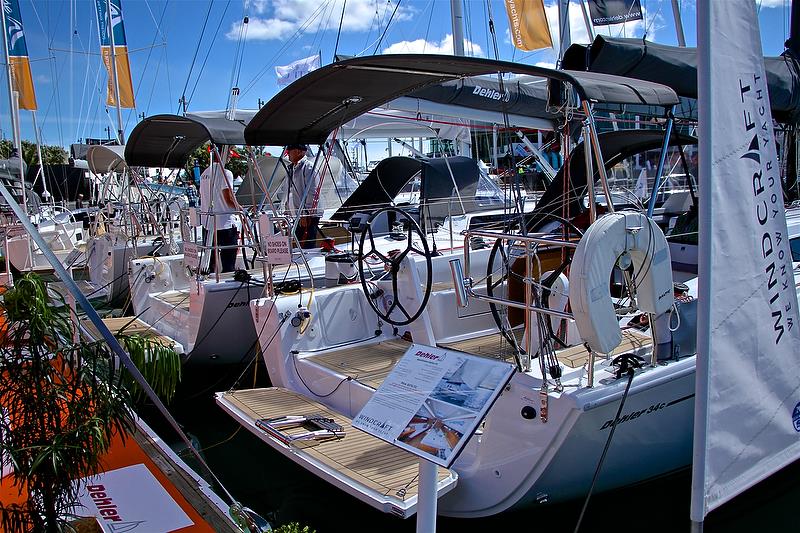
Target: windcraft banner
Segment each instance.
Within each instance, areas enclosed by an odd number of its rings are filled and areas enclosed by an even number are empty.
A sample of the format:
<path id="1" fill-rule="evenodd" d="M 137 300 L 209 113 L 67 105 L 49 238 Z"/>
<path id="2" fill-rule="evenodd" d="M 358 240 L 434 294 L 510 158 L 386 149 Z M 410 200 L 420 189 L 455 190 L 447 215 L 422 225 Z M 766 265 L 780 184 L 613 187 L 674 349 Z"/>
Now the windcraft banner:
<path id="1" fill-rule="evenodd" d="M 134 94 L 130 69 L 127 44 L 125 35 L 121 4 L 121 0 L 96 0 L 100 41 L 102 58 L 108 74 L 107 105 L 116 107 L 116 100 L 115 96 L 113 63 L 116 62 L 117 83 L 119 92 L 120 108 L 135 108 Z M 114 48 L 114 59 L 111 54 L 112 44 Z M 109 22 L 113 31 L 109 33 Z"/>
<path id="2" fill-rule="evenodd" d="M 797 270 L 793 269 L 779 165 L 756 9 L 754 0 L 697 3 L 700 172 L 699 297 L 694 459 L 692 490 L 692 520 L 701 522 L 706 514 L 755 484 L 800 458 L 800 327 L 798 323 Z"/>
<path id="3" fill-rule="evenodd" d="M 21 109 L 36 110 L 37 106 L 26 42 L 22 24 L 21 14 L 18 0 L 3 0 L 3 14 L 5 18 L 6 38 L 13 88 L 19 93 L 19 105 Z"/>
<path id="4" fill-rule="evenodd" d="M 543 0 L 505 0 L 505 5 L 509 21 L 509 25 L 513 43 L 516 48 L 525 51 L 530 51 L 553 47 L 544 7 Z"/>
<path id="5" fill-rule="evenodd" d="M 279 86 L 286 86 L 312 71 L 320 68 L 320 55 L 314 55 L 293 62 L 285 66 L 276 66 L 275 69 L 277 77 L 277 82 Z"/>
<path id="6" fill-rule="evenodd" d="M 643 16 L 641 7 L 640 0 L 587 0 L 593 25 L 597 26 L 623 23 L 636 20 L 642 20 Z"/>

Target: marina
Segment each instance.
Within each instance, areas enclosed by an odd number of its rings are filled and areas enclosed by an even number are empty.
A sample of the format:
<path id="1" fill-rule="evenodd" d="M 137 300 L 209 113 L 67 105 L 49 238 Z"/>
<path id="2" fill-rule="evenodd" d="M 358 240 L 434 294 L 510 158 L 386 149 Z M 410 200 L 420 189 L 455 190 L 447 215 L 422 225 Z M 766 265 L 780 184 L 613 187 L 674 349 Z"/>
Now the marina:
<path id="1" fill-rule="evenodd" d="M 129 48 L 121 0 L 90 1 L 101 61 L 86 54 L 86 73 L 96 68 L 97 110 L 105 113 L 107 139 L 78 138 L 69 150 L 41 142 L 36 94 L 22 14 L 46 32 L 37 7 L 51 15 L 53 5 L 4 0 L 2 18 L 11 138 L 0 143 L 0 529 L 7 531 L 397 531 L 513 530 L 527 523 L 555 531 L 704 531 L 794 530 L 800 459 L 800 182 L 797 178 L 800 4 L 786 3 L 780 56 L 775 58 L 775 6 L 743 0 L 683 6 L 676 0 L 603 2 L 592 0 L 483 0 L 479 16 L 474 2 L 326 1 L 304 16 L 305 2 L 243 1 L 241 18 L 210 0 L 177 110 L 143 103 L 136 88 L 155 73 L 135 65 L 143 50 L 155 51 L 169 2 L 162 4 L 151 48 Z M 314 20 L 321 40 L 336 35 L 332 61 L 283 49 L 257 73 L 244 50 L 295 27 L 288 44 L 309 38 Z M 196 92 L 218 37 L 232 67 L 225 105 Z M 355 55 L 338 54 L 340 36 L 349 50 L 373 9 L 377 40 Z M 423 46 L 382 43 L 389 30 L 418 32 L 422 14 L 429 18 Z M 71 98 L 74 49 L 85 4 L 71 0 L 69 6 Z M 446 3 L 449 34 L 429 51 L 428 31 Z M 676 45 L 649 40 L 663 33 L 663 10 L 671 10 Z M 485 20 L 486 51 L 472 41 L 475 19 Z M 273 69 L 266 99 L 247 94 Z M 219 22 L 210 44 L 204 42 L 210 17 Z M 36 142 L 23 141 L 32 125 Z"/>

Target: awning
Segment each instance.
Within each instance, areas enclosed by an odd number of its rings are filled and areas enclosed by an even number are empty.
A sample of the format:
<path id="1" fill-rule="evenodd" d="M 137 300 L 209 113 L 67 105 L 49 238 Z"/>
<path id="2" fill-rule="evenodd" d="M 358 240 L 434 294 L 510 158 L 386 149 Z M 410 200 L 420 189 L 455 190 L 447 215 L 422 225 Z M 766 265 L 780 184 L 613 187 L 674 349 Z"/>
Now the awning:
<path id="1" fill-rule="evenodd" d="M 401 156 L 382 159 L 358 187 L 332 216 L 331 220 L 348 220 L 353 214 L 363 211 L 371 211 L 390 206 L 395 198 L 412 178 L 419 175 L 421 196 L 420 201 L 429 204 L 425 214 L 433 218 L 440 218 L 447 213 L 447 206 L 435 204 L 456 197 L 455 186 L 466 203 L 474 197 L 479 175 L 477 163 L 474 159 L 462 156 L 428 159 L 419 159 Z M 453 210 L 460 211 L 460 205 Z M 469 212 L 470 206 L 464 205 Z"/>
<path id="2" fill-rule="evenodd" d="M 127 166 L 124 157 L 125 146 L 111 145 L 92 145 L 87 148 L 86 159 L 89 170 L 95 174 L 104 174 L 110 172 L 122 171 Z"/>
<path id="3" fill-rule="evenodd" d="M 588 183 L 584 161 L 584 144 L 580 143 L 571 151 L 570 158 L 572 162 L 569 166 L 569 190 L 565 192 L 564 187 L 565 180 L 563 175 L 566 167 L 562 166 L 538 202 L 532 217 L 534 221 L 546 221 L 546 213 L 561 215 L 563 205 L 566 204 L 568 212 L 574 215 L 582 212 L 584 208 L 582 201 L 588 192 Z M 636 154 L 663 147 L 664 133 L 658 130 L 621 130 L 598 134 L 598 138 L 606 169 L 610 169 L 624 159 Z M 697 144 L 697 138 L 672 131 L 669 146 L 688 146 Z M 595 167 L 594 181 L 599 180 L 599 173 Z M 534 224 L 534 228 L 539 224 Z"/>
<path id="4" fill-rule="evenodd" d="M 301 77 L 276 95 L 252 119 L 245 130 L 245 136 L 249 145 L 285 145 L 291 143 L 321 144 L 334 129 L 360 115 L 396 98 L 435 84 L 502 72 L 540 76 L 549 79 L 548 105 L 559 105 L 564 95 L 564 83 L 569 83 L 582 99 L 594 102 L 605 102 L 625 104 L 675 105 L 679 100 L 671 88 L 654 83 L 594 73 L 553 70 L 534 66 L 478 58 L 437 55 L 408 54 L 371 56 L 351 59 L 325 66 Z"/>
<path id="5" fill-rule="evenodd" d="M 210 141 L 214 143 L 226 145 L 245 145 L 244 131 L 245 127 L 245 120 L 231 121 L 222 116 L 206 117 L 196 114 L 192 118 L 176 115 L 164 114 L 149 117 L 141 121 L 132 131 L 125 148 L 125 159 L 129 166 L 139 166 L 173 168 L 183 167 L 187 162 L 190 155 L 195 149 Z"/>
<path id="6" fill-rule="evenodd" d="M 667 85 L 672 88 L 681 96 L 697 99 L 697 48 L 668 46 L 640 39 L 597 36 L 591 46 L 574 44 L 566 51 L 563 62 L 564 68 L 625 76 Z M 764 57 L 770 100 L 774 119 L 784 122 L 797 122 L 800 117 L 800 80 L 798 76 L 798 66 L 789 56 Z"/>

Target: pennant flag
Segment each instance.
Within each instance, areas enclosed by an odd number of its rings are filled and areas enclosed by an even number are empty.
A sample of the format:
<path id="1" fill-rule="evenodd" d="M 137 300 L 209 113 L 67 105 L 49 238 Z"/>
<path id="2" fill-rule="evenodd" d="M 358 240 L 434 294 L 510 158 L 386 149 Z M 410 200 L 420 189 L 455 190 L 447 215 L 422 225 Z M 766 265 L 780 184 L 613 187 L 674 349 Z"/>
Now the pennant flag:
<path id="1" fill-rule="evenodd" d="M 128 56 L 128 52 L 122 15 L 121 0 L 96 0 L 101 51 L 108 76 L 107 105 L 112 106 L 116 105 L 114 82 L 113 64 L 111 54 L 111 46 L 114 45 L 114 57 L 116 64 L 117 82 L 119 93 L 120 107 L 127 108 L 134 108 L 135 104 L 132 81 Z M 109 22 L 113 30 L 113 35 L 109 30 Z M 109 21 L 109 7 L 111 11 L 111 16 Z"/>
<path id="2" fill-rule="evenodd" d="M 505 4 L 513 43 L 516 48 L 525 51 L 532 51 L 545 48 L 549 48 L 553 46 L 544 7 L 543 0 L 505 0 Z"/>
<path id="3" fill-rule="evenodd" d="M 6 34 L 6 44 L 8 52 L 13 88 L 19 93 L 19 105 L 21 109 L 36 110 L 37 105 L 28 55 L 23 29 L 20 9 L 18 0 L 3 0 L 3 14 L 5 18 Z"/>
<path id="4" fill-rule="evenodd" d="M 277 77 L 277 82 L 279 86 L 286 86 L 306 74 L 316 69 L 320 68 L 320 55 L 314 55 L 293 62 L 285 66 L 276 66 L 275 69 Z"/>
<path id="5" fill-rule="evenodd" d="M 588 0 L 589 9 L 593 25 L 597 26 L 614 24 L 643 19 L 640 0 Z"/>

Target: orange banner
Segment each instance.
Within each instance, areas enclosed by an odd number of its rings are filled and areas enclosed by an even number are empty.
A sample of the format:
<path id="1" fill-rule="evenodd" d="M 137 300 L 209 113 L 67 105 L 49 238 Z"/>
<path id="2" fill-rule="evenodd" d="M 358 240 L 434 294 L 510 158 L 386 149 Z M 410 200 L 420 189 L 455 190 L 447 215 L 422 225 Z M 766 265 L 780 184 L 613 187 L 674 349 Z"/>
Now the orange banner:
<path id="1" fill-rule="evenodd" d="M 512 41 L 515 47 L 524 51 L 530 51 L 553 47 L 544 7 L 543 0 L 504 0 L 508 17 Z"/>
<path id="2" fill-rule="evenodd" d="M 18 92 L 19 98 L 19 108 L 27 110 L 37 110 L 37 106 L 30 65 L 28 57 L 9 57 L 13 87 Z"/>
<path id="3" fill-rule="evenodd" d="M 127 50 L 127 46 L 115 46 L 115 57 L 117 69 L 117 80 L 119 88 L 120 102 L 120 107 L 125 108 L 135 108 L 134 95 Z M 116 106 L 112 66 L 111 49 L 107 46 L 102 46 L 101 49 L 103 59 L 108 75 L 107 105 L 112 106 Z"/>

